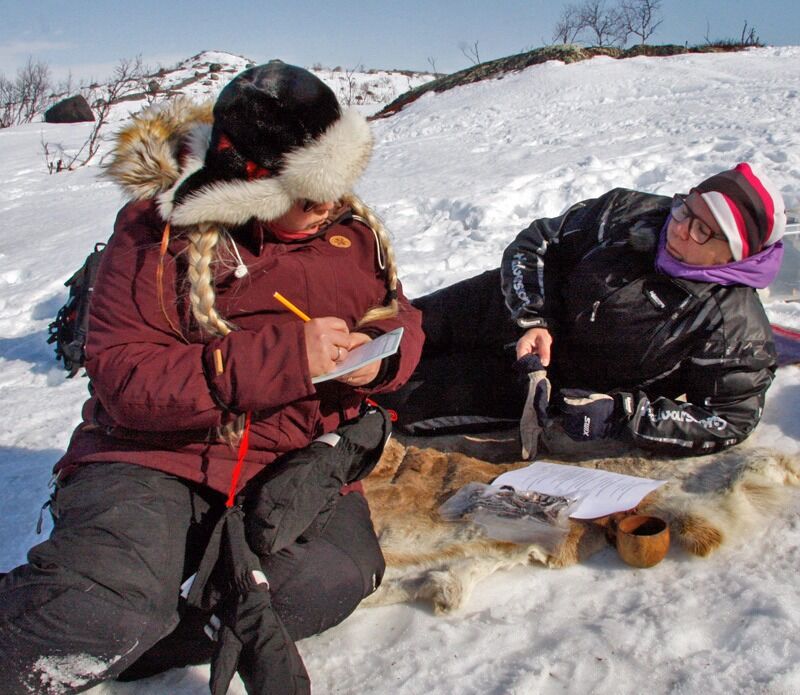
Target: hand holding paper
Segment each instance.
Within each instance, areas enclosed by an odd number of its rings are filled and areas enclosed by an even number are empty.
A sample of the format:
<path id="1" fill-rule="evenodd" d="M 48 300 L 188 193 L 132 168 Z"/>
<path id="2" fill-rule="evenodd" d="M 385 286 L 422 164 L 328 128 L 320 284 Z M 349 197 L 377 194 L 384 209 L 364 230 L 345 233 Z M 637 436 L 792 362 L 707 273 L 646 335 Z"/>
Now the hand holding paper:
<path id="1" fill-rule="evenodd" d="M 377 363 L 373 368 L 366 368 L 377 361 L 397 352 L 403 332 L 401 327 L 372 340 L 365 334 L 356 331 L 349 333 L 343 321 L 330 316 L 319 320 L 314 320 L 292 302 L 276 291 L 273 295 L 280 303 L 305 322 L 306 342 L 312 383 L 318 383 L 351 374 L 350 378 L 347 382 L 354 386 L 361 386 L 373 380 L 379 371 Z M 336 361 L 341 353 L 342 347 L 346 347 L 347 355 L 333 371 L 325 371 L 326 365 Z M 336 348 L 337 358 L 330 359 L 329 345 Z"/>
<path id="2" fill-rule="evenodd" d="M 372 382 L 376 379 L 381 369 L 382 360 L 374 360 L 344 375 L 335 378 L 339 381 L 353 387 L 360 387 Z M 350 342 L 347 349 L 347 354 L 359 347 L 370 342 L 373 339 L 368 335 L 358 331 L 354 331 L 349 334 Z M 345 355 L 342 360 L 347 357 Z"/>
<path id="3" fill-rule="evenodd" d="M 312 384 L 338 378 L 356 371 L 366 365 L 398 352 L 404 328 L 400 327 L 361 345 L 348 352 L 347 356 L 334 371 L 312 378 Z"/>

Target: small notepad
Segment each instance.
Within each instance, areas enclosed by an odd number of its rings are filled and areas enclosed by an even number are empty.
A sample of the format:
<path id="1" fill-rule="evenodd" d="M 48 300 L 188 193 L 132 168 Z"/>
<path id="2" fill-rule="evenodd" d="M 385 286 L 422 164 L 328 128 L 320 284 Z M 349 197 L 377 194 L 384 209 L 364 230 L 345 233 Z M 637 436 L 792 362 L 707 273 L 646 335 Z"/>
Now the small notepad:
<path id="1" fill-rule="evenodd" d="M 350 351 L 347 356 L 334 371 L 310 379 L 314 384 L 337 378 L 354 371 L 372 362 L 396 353 L 399 348 L 404 329 L 400 327 L 382 335 Z"/>

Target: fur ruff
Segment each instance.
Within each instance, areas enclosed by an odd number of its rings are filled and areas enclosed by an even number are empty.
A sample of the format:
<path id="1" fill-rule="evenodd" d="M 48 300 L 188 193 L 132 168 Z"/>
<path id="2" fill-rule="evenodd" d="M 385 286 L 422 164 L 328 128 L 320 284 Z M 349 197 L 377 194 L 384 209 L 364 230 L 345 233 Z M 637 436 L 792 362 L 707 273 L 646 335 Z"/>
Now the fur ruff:
<path id="1" fill-rule="evenodd" d="M 498 570 L 534 563 L 554 568 L 575 564 L 606 545 L 605 531 L 595 523 L 571 520 L 569 534 L 558 548 L 549 550 L 537 544 L 524 545 L 499 542 L 483 537 L 468 523 L 446 523 L 438 517 L 437 508 L 467 482 L 489 482 L 504 471 L 526 466 L 528 462 L 494 464 L 459 453 L 406 447 L 392 439 L 380 463 L 364 483 L 376 529 L 388 565 L 381 588 L 366 600 L 366 606 L 421 600 L 432 602 L 436 614 L 451 612 L 464 605 L 476 583 Z M 761 525 L 784 505 L 789 486 L 800 486 L 800 461 L 795 457 L 741 445 L 730 450 L 708 456 L 678 459 L 654 459 L 643 453 L 599 459 L 573 460 L 565 463 L 670 481 L 643 500 L 638 509 L 641 513 L 657 515 L 668 521 L 673 541 L 692 554 L 705 557 L 725 543 L 738 540 Z"/>
<path id="2" fill-rule="evenodd" d="M 243 224 L 253 217 L 266 221 L 279 217 L 289 209 L 293 201 L 303 198 L 318 201 L 336 200 L 350 191 L 366 167 L 372 150 L 372 137 L 366 119 L 354 109 L 349 109 L 319 137 L 285 156 L 282 170 L 270 178 L 213 182 L 191 194 L 177 206 L 173 202 L 175 193 L 186 178 L 202 168 L 210 141 L 213 104 L 196 105 L 186 99 L 178 99 L 164 107 L 152 108 L 133 118 L 133 123 L 118 133 L 116 146 L 107 173 L 135 201 L 157 196 L 159 213 L 173 224 L 183 226 L 216 223 L 235 226 Z M 182 145 L 188 153 L 181 162 L 177 158 Z"/>
<path id="3" fill-rule="evenodd" d="M 132 122 L 118 133 L 111 161 L 106 170 L 106 175 L 119 184 L 132 200 L 142 200 L 151 198 L 171 188 L 182 176 L 182 167 L 178 160 L 178 149 L 186 138 L 196 141 L 200 132 L 209 135 L 213 120 L 211 103 L 197 105 L 185 98 L 177 98 L 165 104 L 150 108 L 132 117 Z"/>

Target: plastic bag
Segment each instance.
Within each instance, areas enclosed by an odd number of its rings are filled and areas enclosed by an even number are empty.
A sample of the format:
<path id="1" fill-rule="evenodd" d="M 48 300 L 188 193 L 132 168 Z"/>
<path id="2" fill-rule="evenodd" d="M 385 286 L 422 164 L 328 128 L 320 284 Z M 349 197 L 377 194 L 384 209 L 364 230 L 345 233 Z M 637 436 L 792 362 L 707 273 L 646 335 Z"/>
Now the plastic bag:
<path id="1" fill-rule="evenodd" d="M 495 540 L 523 544 L 539 544 L 549 552 L 554 552 L 569 532 L 569 516 L 579 502 L 579 498 L 548 495 L 532 491 L 517 491 L 507 486 L 500 487 L 479 483 L 469 483 L 461 488 L 438 509 L 439 513 L 446 521 L 469 521 L 480 527 L 486 536 Z"/>

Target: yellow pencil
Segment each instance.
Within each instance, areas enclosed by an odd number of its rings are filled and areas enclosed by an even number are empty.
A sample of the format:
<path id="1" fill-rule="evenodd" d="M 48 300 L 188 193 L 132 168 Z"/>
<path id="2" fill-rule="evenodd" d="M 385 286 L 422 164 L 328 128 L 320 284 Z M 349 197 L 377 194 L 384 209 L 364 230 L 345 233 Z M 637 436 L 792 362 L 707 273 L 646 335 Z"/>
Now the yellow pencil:
<path id="1" fill-rule="evenodd" d="M 278 292 L 276 291 L 273 295 L 277 300 L 301 319 L 306 322 L 311 320 L 311 318 L 291 302 Z"/>

